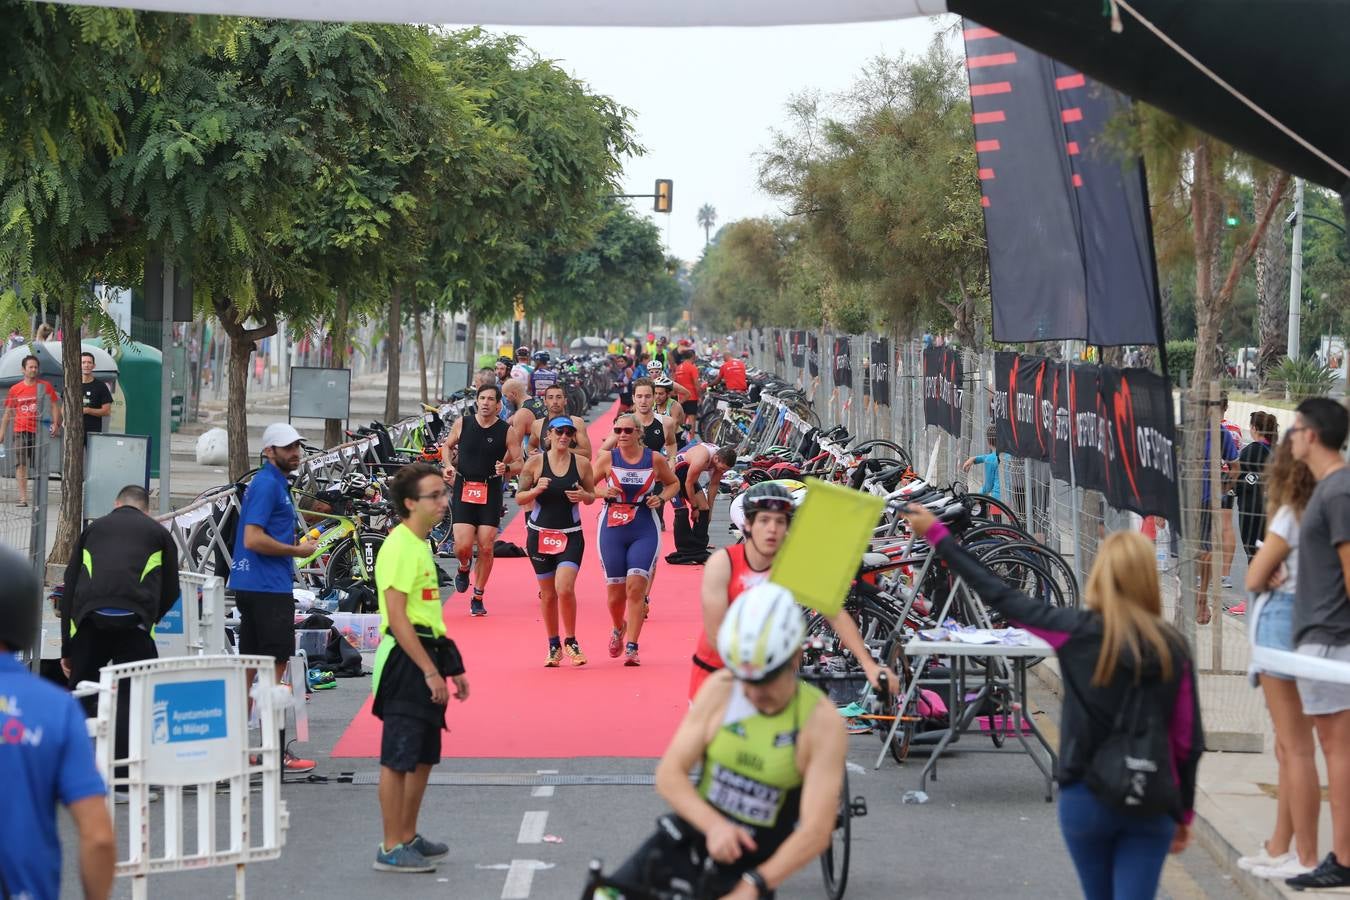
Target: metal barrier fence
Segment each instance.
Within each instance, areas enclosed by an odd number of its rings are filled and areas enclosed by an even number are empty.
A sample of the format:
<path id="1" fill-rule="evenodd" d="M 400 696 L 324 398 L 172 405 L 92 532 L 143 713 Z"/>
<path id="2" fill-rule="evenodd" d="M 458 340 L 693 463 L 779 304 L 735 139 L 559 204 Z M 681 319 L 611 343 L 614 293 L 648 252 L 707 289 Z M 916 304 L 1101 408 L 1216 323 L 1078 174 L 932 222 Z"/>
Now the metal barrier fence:
<path id="1" fill-rule="evenodd" d="M 1240 539 L 1229 554 L 1229 540 L 1237 535 L 1236 510 L 1222 508 L 1223 487 L 1205 492 L 1204 482 L 1221 476 L 1199 461 L 1188 463 L 1180 448 L 1219 428 L 1219 406 L 1203 402 L 1204 422 L 1181 422 L 1180 392 L 1176 392 L 1179 485 L 1182 496 L 1182 537 L 1163 520 L 1111 507 L 1101 493 L 1068 484 L 1052 476 L 1049 463 L 998 456 L 1001 499 L 1015 510 L 1025 529 L 1064 557 L 1083 586 L 1104 536 L 1114 530 L 1139 530 L 1154 541 L 1165 612 L 1193 645 L 1210 738 L 1219 749 L 1259 750 L 1269 723 L 1258 693 L 1250 689 L 1245 676 L 1250 657 L 1246 618 L 1224 613 L 1224 599 L 1233 605 L 1245 598 L 1238 578 L 1224 596 L 1223 577 L 1230 570 L 1226 560 L 1244 555 Z M 889 340 L 890 360 L 871 360 L 872 346 L 886 335 L 839 335 L 823 330 L 816 333 L 819 350 L 816 376 L 806 366 L 795 366 L 787 349 L 779 361 L 768 329 L 737 334 L 738 346 L 749 349 L 752 364 L 806 390 L 822 426 L 845 425 L 855 442 L 877 438 L 892 440 L 908 450 L 915 470 L 939 486 L 962 480 L 972 491 L 979 490 L 985 473 L 979 464 L 966 468 L 969 459 L 993 451 L 986 437 L 991 421 L 994 368 L 993 351 L 960 350 L 963 365 L 961 438 L 925 423 L 922 384 L 922 339 Z M 1209 591 L 1209 623 L 1197 624 L 1197 612 L 1205 606 L 1198 592 L 1197 573 L 1212 544 L 1219 548 Z M 875 403 L 870 392 L 870 366 L 884 362 L 890 368 L 890 404 Z M 836 337 L 848 337 L 847 359 L 853 385 L 836 384 L 832 362 Z M 1212 523 L 1213 541 L 1199 536 L 1201 523 Z"/>
<path id="2" fill-rule="evenodd" d="M 203 575 L 224 575 L 232 561 L 233 548 L 228 538 L 239 509 L 240 495 L 234 485 L 224 485 L 201 496 L 187 506 L 156 518 L 172 533 L 180 551 L 181 569 Z M 369 477 L 388 473 L 377 457 L 378 440 L 374 437 L 365 437 L 305 457 L 294 475 L 293 488 L 296 492 L 312 494 L 336 483 L 351 472 L 359 472 Z M 396 448 L 413 439 L 416 432 L 431 422 L 432 414 L 427 413 L 406 418 L 388 427 L 389 437 Z M 437 414 L 446 420 L 462 414 L 467 405 L 466 400 L 441 406 Z M 298 507 L 297 521 L 299 528 L 307 527 Z"/>

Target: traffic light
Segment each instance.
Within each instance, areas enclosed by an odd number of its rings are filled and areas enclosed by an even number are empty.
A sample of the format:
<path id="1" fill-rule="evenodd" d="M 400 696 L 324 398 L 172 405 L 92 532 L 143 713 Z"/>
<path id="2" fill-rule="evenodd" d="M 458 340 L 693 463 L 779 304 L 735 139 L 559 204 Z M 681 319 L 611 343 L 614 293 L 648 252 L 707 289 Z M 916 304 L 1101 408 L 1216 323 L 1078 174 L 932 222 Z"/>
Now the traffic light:
<path id="1" fill-rule="evenodd" d="M 1226 217 L 1225 223 L 1228 228 L 1234 228 L 1238 226 L 1240 222 L 1239 217 L 1231 214 Z"/>
<path id="2" fill-rule="evenodd" d="M 669 179 L 657 179 L 655 183 L 655 192 L 654 211 L 661 213 L 670 213 L 672 208 L 673 181 Z"/>

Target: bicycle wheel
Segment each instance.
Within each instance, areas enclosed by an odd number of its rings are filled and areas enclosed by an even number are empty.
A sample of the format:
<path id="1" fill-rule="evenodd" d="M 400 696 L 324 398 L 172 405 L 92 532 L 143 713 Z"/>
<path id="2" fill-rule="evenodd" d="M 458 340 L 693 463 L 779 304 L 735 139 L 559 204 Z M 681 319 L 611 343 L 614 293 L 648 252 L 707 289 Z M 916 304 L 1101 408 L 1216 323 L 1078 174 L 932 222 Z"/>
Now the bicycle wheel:
<path id="1" fill-rule="evenodd" d="M 826 895 L 830 900 L 843 900 L 847 885 L 851 845 L 851 824 L 852 810 L 849 792 L 848 774 L 846 770 L 842 783 L 835 829 L 832 833 L 830 844 L 820 856 L 820 860 Z"/>
<path id="2" fill-rule="evenodd" d="M 915 723 L 912 719 L 915 709 L 902 709 L 901 702 L 908 689 L 911 676 L 908 659 L 904 653 L 905 636 L 902 635 L 889 641 L 882 655 L 883 663 L 898 675 L 900 683 L 891 687 L 888 699 L 882 706 L 881 715 L 903 717 L 886 747 L 897 764 L 903 764 L 907 758 L 915 731 Z M 877 721 L 877 733 L 880 740 L 885 744 L 893 722 L 884 719 Z"/>

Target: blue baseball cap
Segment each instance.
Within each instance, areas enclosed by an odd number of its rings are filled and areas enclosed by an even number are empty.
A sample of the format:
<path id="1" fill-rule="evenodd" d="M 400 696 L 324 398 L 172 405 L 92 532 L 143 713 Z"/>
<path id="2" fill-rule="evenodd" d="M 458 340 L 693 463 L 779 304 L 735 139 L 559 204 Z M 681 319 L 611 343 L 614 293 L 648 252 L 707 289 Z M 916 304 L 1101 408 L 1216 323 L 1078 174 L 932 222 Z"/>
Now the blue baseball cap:
<path id="1" fill-rule="evenodd" d="M 572 419 L 567 416 L 558 416 L 549 421 L 548 426 L 550 430 L 563 427 L 571 428 L 575 430 L 576 426 Z"/>

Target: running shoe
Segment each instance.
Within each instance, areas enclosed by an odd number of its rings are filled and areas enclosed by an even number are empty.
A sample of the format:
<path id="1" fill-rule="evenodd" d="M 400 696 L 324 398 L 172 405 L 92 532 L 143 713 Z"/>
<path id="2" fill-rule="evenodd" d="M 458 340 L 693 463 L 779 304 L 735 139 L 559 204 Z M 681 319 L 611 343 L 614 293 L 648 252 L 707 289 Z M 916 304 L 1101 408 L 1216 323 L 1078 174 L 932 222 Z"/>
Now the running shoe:
<path id="1" fill-rule="evenodd" d="M 1221 579 L 1221 586 L 1225 589 L 1233 589 L 1233 584 L 1230 576 L 1223 576 Z"/>
<path id="2" fill-rule="evenodd" d="M 563 652 L 571 661 L 572 667 L 581 666 L 587 663 L 587 658 L 580 650 L 578 644 L 563 643 Z"/>
<path id="3" fill-rule="evenodd" d="M 1339 863 L 1334 852 L 1330 852 L 1313 871 L 1287 879 L 1285 883 L 1295 890 L 1301 891 L 1306 889 L 1319 890 L 1332 890 L 1343 892 L 1350 888 L 1350 868 Z"/>
<path id="4" fill-rule="evenodd" d="M 1245 615 L 1246 611 L 1246 602 L 1245 600 L 1227 608 L 1225 611 L 1231 615 L 1238 616 Z"/>
<path id="5" fill-rule="evenodd" d="M 1251 869 L 1251 873 L 1257 877 L 1272 880 L 1286 880 L 1313 872 L 1314 868 L 1302 864 L 1292 853 L 1290 858 L 1276 865 L 1266 866 L 1256 866 Z"/>
<path id="6" fill-rule="evenodd" d="M 1272 856 L 1263 844 L 1256 854 L 1239 857 L 1236 862 L 1239 869 L 1251 872 L 1257 867 L 1270 867 L 1282 865 L 1290 860 L 1296 859 L 1296 854 L 1291 851 L 1283 854 Z"/>
<path id="7" fill-rule="evenodd" d="M 562 659 L 562 648 L 551 646 L 544 667 L 553 668 L 559 667 Z"/>
<path id="8" fill-rule="evenodd" d="M 478 617 L 486 616 L 487 612 L 481 595 L 476 595 L 471 598 L 470 612 L 471 616 Z"/>
<path id="9" fill-rule="evenodd" d="M 611 658 L 617 658 L 623 652 L 624 646 L 623 634 L 621 630 L 617 629 L 613 629 L 608 644 L 608 653 Z"/>
<path id="10" fill-rule="evenodd" d="M 372 867 L 378 871 L 400 873 L 432 873 L 436 871 L 435 865 L 406 844 L 400 844 L 387 851 L 380 845 L 377 849 L 377 854 Z"/>
<path id="11" fill-rule="evenodd" d="M 455 579 L 455 583 L 456 591 L 462 593 L 469 589 L 470 577 L 469 569 L 465 568 L 460 568 L 457 572 Z"/>
<path id="12" fill-rule="evenodd" d="M 415 835 L 412 840 L 408 842 L 407 846 L 419 854 L 425 859 L 430 861 L 442 858 L 449 854 L 449 846 L 445 843 L 432 841 L 419 834 Z"/>
<path id="13" fill-rule="evenodd" d="M 284 755 L 283 766 L 283 771 L 292 774 L 301 774 L 313 771 L 317 764 L 312 760 L 298 757 L 288 750 Z"/>
<path id="14" fill-rule="evenodd" d="M 625 651 L 623 666 L 627 667 L 639 667 L 641 663 L 639 658 L 638 649 L 635 647 L 629 648 Z"/>

